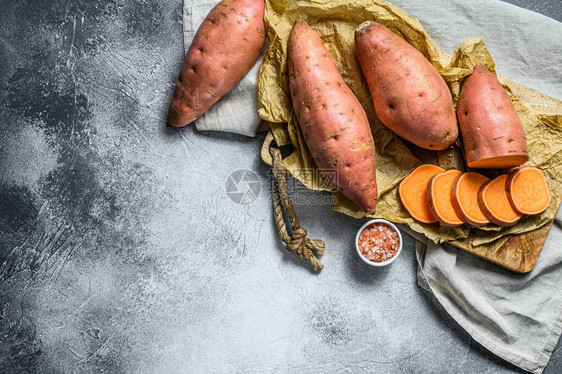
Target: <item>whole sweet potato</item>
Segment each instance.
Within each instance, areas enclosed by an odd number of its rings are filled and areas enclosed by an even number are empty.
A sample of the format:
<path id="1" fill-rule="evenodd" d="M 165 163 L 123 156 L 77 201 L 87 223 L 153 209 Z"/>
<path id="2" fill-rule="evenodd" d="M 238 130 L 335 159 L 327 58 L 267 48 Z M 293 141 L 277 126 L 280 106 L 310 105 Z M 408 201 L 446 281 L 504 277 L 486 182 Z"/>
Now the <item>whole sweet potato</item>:
<path id="1" fill-rule="evenodd" d="M 458 128 L 451 94 L 445 82 L 430 62 L 417 50 L 400 37 L 384 26 L 374 21 L 368 21 L 360 25 L 355 32 L 355 46 L 357 56 L 367 81 L 377 115 L 383 124 L 403 138 L 421 147 L 432 150 L 445 150 L 458 138 Z"/>
<path id="2" fill-rule="evenodd" d="M 376 169 L 374 143 L 366 113 L 353 93 L 343 80 L 320 37 L 305 21 L 297 20 L 290 35 L 288 45 L 290 90 L 294 106 L 303 135 L 314 159 L 319 168 L 337 170 L 338 189 L 366 212 L 374 212 L 377 200 Z"/>
<path id="3" fill-rule="evenodd" d="M 457 111 L 467 163 L 470 168 L 508 168 L 520 165 L 529 159 L 526 139 L 522 124 L 514 107 L 502 86 L 491 72 L 481 65 L 476 65 L 471 75 L 465 80 L 461 89 Z"/>
<path id="4" fill-rule="evenodd" d="M 179 127 L 192 123 L 203 114 L 222 97 L 238 84 L 243 77 L 250 71 L 258 58 L 265 41 L 264 20 L 264 0 L 223 0 L 212 9 L 198 30 L 182 65 L 168 113 L 168 126 Z"/>

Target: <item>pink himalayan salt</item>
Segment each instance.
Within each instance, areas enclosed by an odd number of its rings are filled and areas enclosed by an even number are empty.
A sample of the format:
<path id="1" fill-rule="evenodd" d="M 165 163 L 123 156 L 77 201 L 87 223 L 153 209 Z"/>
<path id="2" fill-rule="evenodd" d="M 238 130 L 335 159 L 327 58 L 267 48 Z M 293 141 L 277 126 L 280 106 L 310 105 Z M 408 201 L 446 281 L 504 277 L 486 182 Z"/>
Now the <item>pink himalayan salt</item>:
<path id="1" fill-rule="evenodd" d="M 383 223 L 373 223 L 366 227 L 361 233 L 359 239 L 359 248 L 363 256 L 371 261 L 380 262 L 385 261 L 395 256 L 399 247 L 399 240 L 398 235 L 394 229 Z"/>

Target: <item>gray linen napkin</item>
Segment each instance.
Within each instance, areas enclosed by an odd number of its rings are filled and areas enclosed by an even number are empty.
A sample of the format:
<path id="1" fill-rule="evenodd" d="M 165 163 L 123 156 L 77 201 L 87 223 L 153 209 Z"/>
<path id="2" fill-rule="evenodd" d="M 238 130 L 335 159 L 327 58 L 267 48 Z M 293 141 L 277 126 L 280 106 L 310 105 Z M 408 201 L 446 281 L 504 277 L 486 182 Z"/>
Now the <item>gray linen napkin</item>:
<path id="1" fill-rule="evenodd" d="M 559 213 L 536 267 L 531 273 L 522 275 L 511 272 L 463 251 L 447 246 L 436 245 L 419 236 L 416 247 L 419 266 L 418 283 L 433 292 L 436 298 L 458 323 L 477 341 L 498 356 L 530 372 L 541 373 L 548 361 L 562 330 L 562 247 L 562 217 Z M 474 0 L 470 2 L 459 0 L 396 0 L 392 2 L 419 19 L 440 49 L 450 54 L 469 37 L 482 37 L 495 60 L 498 74 L 516 81 L 562 100 L 562 24 L 549 18 L 500 1 Z M 244 81 L 196 124 L 199 129 L 228 131 L 251 136 L 257 132 L 259 121 L 256 111 L 246 108 L 257 108 L 255 85 L 258 64 Z M 215 1 L 184 0 L 184 32 L 186 49 L 190 44 L 195 31 Z"/>
<path id="2" fill-rule="evenodd" d="M 430 241 L 424 245 L 422 241 L 416 243 L 418 263 L 418 283 L 423 287 L 432 291 L 438 300 L 452 317 L 478 342 L 500 357 L 530 372 L 541 373 L 548 362 L 562 330 L 562 252 L 559 247 L 562 237 L 562 215 L 559 213 L 534 270 L 526 274 L 517 274 L 453 247 L 436 245 Z"/>

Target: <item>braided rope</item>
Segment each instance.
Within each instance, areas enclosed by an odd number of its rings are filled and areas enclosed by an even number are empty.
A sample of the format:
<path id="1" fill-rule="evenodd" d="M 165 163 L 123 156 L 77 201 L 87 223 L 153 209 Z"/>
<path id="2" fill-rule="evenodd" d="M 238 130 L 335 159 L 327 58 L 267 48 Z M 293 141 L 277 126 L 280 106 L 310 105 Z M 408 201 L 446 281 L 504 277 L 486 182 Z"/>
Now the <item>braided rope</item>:
<path id="1" fill-rule="evenodd" d="M 316 271 L 321 271 L 324 266 L 315 256 L 314 251 L 319 255 L 323 255 L 325 251 L 325 245 L 323 241 L 308 238 L 306 229 L 300 227 L 300 222 L 294 210 L 294 207 L 288 193 L 285 175 L 288 171 L 283 163 L 281 153 L 278 148 L 272 147 L 269 150 L 273 160 L 272 164 L 273 168 L 274 178 L 272 186 L 272 190 L 275 222 L 280 237 L 286 244 L 286 250 L 291 253 L 296 253 L 298 257 L 303 258 L 311 264 L 312 268 Z M 283 205 L 292 227 L 292 236 L 289 236 L 283 213 Z"/>

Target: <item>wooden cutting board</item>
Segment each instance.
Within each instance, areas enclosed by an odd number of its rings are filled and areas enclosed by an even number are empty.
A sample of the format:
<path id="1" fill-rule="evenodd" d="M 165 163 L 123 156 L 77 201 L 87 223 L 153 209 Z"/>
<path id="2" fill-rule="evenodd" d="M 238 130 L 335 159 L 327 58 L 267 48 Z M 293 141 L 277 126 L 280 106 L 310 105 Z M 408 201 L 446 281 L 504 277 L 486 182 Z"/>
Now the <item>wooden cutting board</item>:
<path id="1" fill-rule="evenodd" d="M 475 234 L 473 229 L 467 240 L 451 242 L 450 244 L 511 270 L 516 272 L 523 273 L 531 271 L 536 264 L 545 242 L 554 221 L 536 230 L 522 234 L 512 235 L 506 235 L 499 239 L 490 243 L 477 246 L 471 246 L 472 239 L 470 236 Z M 531 89 L 514 81 L 500 77 L 501 81 L 507 83 L 515 94 L 526 104 L 532 109 L 539 113 L 550 114 L 558 114 L 562 113 L 562 102 L 540 92 Z M 269 152 L 269 148 L 274 138 L 270 131 L 266 137 L 261 150 L 261 159 L 271 167 L 272 161 Z"/>
<path id="2" fill-rule="evenodd" d="M 536 230 L 522 234 L 512 235 L 506 235 L 496 241 L 486 244 L 480 245 L 475 247 L 468 243 L 459 241 L 450 243 L 453 245 L 499 265 L 516 272 L 523 273 L 531 271 L 536 264 L 545 242 L 548 234 L 552 226 L 553 221 Z M 472 230 L 467 241 L 470 242 L 474 230 Z"/>
<path id="3" fill-rule="evenodd" d="M 553 220 L 550 223 L 538 229 L 527 233 L 515 235 L 507 235 L 493 242 L 475 247 L 466 242 L 471 242 L 470 237 L 473 233 L 469 234 L 469 240 L 452 242 L 451 244 L 515 272 L 524 273 L 531 271 L 536 264 L 545 242 L 548 234 L 553 224 Z M 538 113 L 551 114 L 562 114 L 562 102 L 547 95 L 505 78 L 499 77 L 509 85 L 513 92 L 523 102 Z"/>

